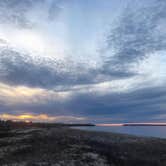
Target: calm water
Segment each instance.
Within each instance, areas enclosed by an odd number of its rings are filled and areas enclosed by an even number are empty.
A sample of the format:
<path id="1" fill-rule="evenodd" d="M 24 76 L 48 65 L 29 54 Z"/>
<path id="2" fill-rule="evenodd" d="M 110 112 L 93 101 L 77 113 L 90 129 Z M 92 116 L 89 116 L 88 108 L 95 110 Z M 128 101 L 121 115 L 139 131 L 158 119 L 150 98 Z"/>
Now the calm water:
<path id="1" fill-rule="evenodd" d="M 74 127 L 77 128 L 84 130 L 98 131 L 102 131 L 118 133 L 122 133 L 135 135 L 140 136 L 148 136 L 155 137 L 166 138 L 166 126 L 129 126 L 113 127 L 107 127 L 99 126 L 96 126 L 92 127 Z"/>

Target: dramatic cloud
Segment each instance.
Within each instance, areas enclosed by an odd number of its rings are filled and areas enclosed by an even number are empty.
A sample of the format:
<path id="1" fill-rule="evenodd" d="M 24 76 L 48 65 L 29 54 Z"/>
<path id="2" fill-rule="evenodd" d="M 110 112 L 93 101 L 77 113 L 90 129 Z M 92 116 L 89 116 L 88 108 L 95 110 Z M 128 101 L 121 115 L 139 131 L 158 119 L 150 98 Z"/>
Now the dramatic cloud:
<path id="1" fill-rule="evenodd" d="M 5 0 L 0 2 L 0 118 L 17 120 L 50 121 L 85 121 L 98 122 L 121 121 L 142 121 L 146 120 L 153 121 L 155 120 L 162 121 L 165 116 L 165 108 L 166 93 L 165 89 L 166 77 L 166 56 L 166 32 L 165 28 L 166 16 L 165 8 L 166 2 L 163 0 L 147 2 L 141 1 L 132 1 L 132 3 L 128 0 L 123 3 L 113 1 L 104 6 L 102 2 L 97 0 L 93 5 L 80 1 L 77 2 L 73 0 L 70 3 L 66 1 L 44 0 L 13 0 L 11 1 Z M 87 11 L 85 20 L 83 11 Z M 106 6 L 111 6 L 110 9 Z"/>
<path id="2" fill-rule="evenodd" d="M 0 70 L 1 68 L 0 77 L 1 81 L 5 82 L 9 84 L 19 85 L 36 86 L 34 87 L 40 86 L 38 87 L 50 88 L 54 87 L 57 85 L 63 85 L 68 86 L 78 84 L 85 84 L 90 83 L 97 82 L 101 81 L 100 76 L 104 79 L 104 74 L 102 77 L 102 75 L 98 70 L 94 68 L 90 68 L 87 63 L 87 66 L 83 66 L 83 64 L 76 63 L 72 61 L 62 61 L 52 60 L 48 58 L 46 59 L 37 58 L 33 59 L 31 56 L 24 54 L 20 54 L 19 52 L 9 49 L 2 49 L 0 52 Z"/>
<path id="3" fill-rule="evenodd" d="M 118 20 L 117 23 L 111 31 L 110 35 L 108 35 L 107 40 L 108 44 L 107 48 L 111 49 L 113 52 L 112 56 L 106 62 L 104 67 L 111 70 L 117 70 L 117 72 L 124 72 L 124 73 L 128 72 L 128 69 L 132 63 L 142 63 L 142 60 L 146 59 L 149 55 L 154 53 L 158 51 L 166 51 L 166 32 L 165 30 L 166 14 L 165 10 L 166 4 L 164 1 L 160 0 L 158 1 L 153 1 L 146 6 L 143 1 L 139 8 L 133 8 L 133 5 L 131 5 L 124 10 Z M 158 53 L 157 56 L 160 56 L 160 53 Z M 134 71 L 129 71 L 132 72 Z"/>

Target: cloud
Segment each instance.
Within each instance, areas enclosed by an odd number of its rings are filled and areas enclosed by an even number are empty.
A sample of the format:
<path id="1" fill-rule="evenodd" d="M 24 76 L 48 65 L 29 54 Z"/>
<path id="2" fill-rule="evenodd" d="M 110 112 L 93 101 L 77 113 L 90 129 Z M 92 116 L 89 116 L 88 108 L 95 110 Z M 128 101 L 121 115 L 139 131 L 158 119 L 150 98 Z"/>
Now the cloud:
<path id="1" fill-rule="evenodd" d="M 162 120 L 160 115 L 164 115 L 166 93 L 165 89 L 166 77 L 166 69 L 165 65 L 166 61 L 165 55 L 166 51 L 166 41 L 165 20 L 166 16 L 165 7 L 166 3 L 163 1 L 154 1 L 146 6 L 141 5 L 133 10 L 132 5 L 125 10 L 121 16 L 117 17 L 117 21 L 113 24 L 115 25 L 107 35 L 106 44 L 107 42 L 106 52 L 107 56 L 101 54 L 101 62 L 93 66 L 90 62 L 81 61 L 74 52 L 72 56 L 64 56 L 60 54 L 54 54 L 51 50 L 59 50 L 56 44 L 62 42 L 52 42 L 52 38 L 57 37 L 56 21 L 59 21 L 57 16 L 60 10 L 58 1 L 45 1 L 41 0 L 37 1 L 15 1 L 10 2 L 8 1 L 0 2 L 1 6 L 6 13 L 4 15 L 4 22 L 0 22 L 0 117 L 5 118 L 17 119 L 24 118 L 30 120 L 46 120 L 50 121 L 54 120 L 61 121 L 87 120 L 95 122 L 109 121 L 111 119 L 115 121 L 123 121 Z M 95 57 L 89 57 L 90 61 L 95 61 Z M 8 14 L 5 9 L 10 9 Z M 65 44 L 61 46 L 67 48 Z M 39 16 L 43 19 L 38 20 Z M 12 19 L 7 20 L 8 16 Z M 53 33 L 52 28 L 56 29 Z M 61 37 L 66 39 L 65 35 Z M 19 11 L 17 16 L 16 10 Z"/>
<path id="2" fill-rule="evenodd" d="M 5 0 L 0 2 L 0 39 L 6 42 L 7 47 L 11 47 L 20 52 L 20 51 L 29 54 L 34 57 L 45 57 L 61 59 L 64 57 L 65 51 L 68 47 L 65 40 L 66 36 L 65 27 L 64 23 L 62 23 L 60 14 L 65 1 L 51 0 L 39 0 L 35 1 L 31 0 L 15 0 L 11 1 Z"/>
<path id="3" fill-rule="evenodd" d="M 83 63 L 79 62 L 75 62 L 74 60 L 63 60 L 59 61 L 47 58 L 34 58 L 27 54 L 22 53 L 11 48 L 1 47 L 0 54 L 0 78 L 2 82 L 12 85 L 22 85 L 34 87 L 40 87 L 49 89 L 52 88 L 59 88 L 56 86 L 64 86 L 64 89 L 72 86 L 79 85 L 94 84 L 116 79 L 123 78 L 124 76 L 123 74 L 115 75 L 113 72 L 110 76 L 110 72 L 103 71 L 100 67 L 93 67 L 88 64 Z"/>
<path id="4" fill-rule="evenodd" d="M 23 86 L 11 86 L 1 83 L 0 84 L 0 103 L 3 103 L 3 105 L 12 106 L 10 107 L 17 105 L 35 104 L 39 104 L 46 103 L 50 101 L 57 101 L 57 102 L 66 100 L 67 99 L 70 97 L 70 92 L 56 92 L 52 90 L 47 90 L 40 88 L 31 88 Z"/>
<path id="5" fill-rule="evenodd" d="M 5 49 L 0 51 L 0 66 L 1 70 L 0 75 L 1 81 L 5 82 L 9 84 L 18 85 L 26 85 L 30 86 L 39 87 L 50 88 L 57 85 L 67 85 L 69 86 L 75 84 L 82 84 L 87 83 L 94 82 L 94 80 L 91 80 L 92 76 L 92 72 L 88 71 L 92 69 L 89 69 L 84 67 L 79 64 L 78 65 L 71 62 L 57 61 L 53 61 L 49 59 L 40 59 L 35 60 L 30 56 L 24 54 L 20 54 L 19 52 L 9 49 Z M 93 74 L 95 75 L 95 70 Z"/>
<path id="6" fill-rule="evenodd" d="M 140 121 L 149 120 L 147 121 L 164 120 L 159 115 L 165 114 L 165 104 L 166 94 L 165 87 L 158 86 L 154 87 L 142 87 L 135 89 L 129 88 L 121 90 L 119 94 L 116 90 L 111 90 L 103 93 L 103 87 L 101 87 L 101 93 L 97 87 L 94 91 L 86 89 L 66 92 L 64 93 L 69 95 L 63 97 L 63 92 L 59 92 L 57 95 L 57 92 L 49 91 L 38 89 L 31 89 L 24 87 L 10 87 L 7 91 L 6 86 L 3 90 L 1 89 L 0 105 L 1 107 L 0 112 L 10 114 L 15 114 L 19 115 L 30 114 L 30 115 L 36 113 L 37 115 L 45 113 L 56 117 L 57 116 L 59 117 L 58 121 L 63 121 L 63 116 L 66 117 L 86 117 L 86 121 L 87 120 L 94 122 L 115 121 L 113 122 L 124 121 L 128 122 L 135 121 Z M 67 119 L 70 121 L 70 118 Z"/>
<path id="7" fill-rule="evenodd" d="M 111 119 L 107 119 L 107 121 L 110 122 L 109 120 L 119 122 L 117 121 L 127 122 L 146 121 L 144 120 L 151 121 L 155 121 L 157 116 L 161 114 L 165 114 L 165 104 L 164 102 L 166 98 L 166 92 L 164 87 L 152 87 L 150 88 L 144 88 L 137 90 L 127 92 L 123 93 L 112 93 L 106 94 L 103 96 L 99 96 L 95 94 L 80 94 L 70 100 L 70 102 L 67 106 L 68 110 L 72 110 L 73 114 L 77 114 L 82 115 L 89 117 L 95 121 L 104 121 L 106 117 Z M 164 119 L 160 117 L 160 120 L 158 117 L 158 121 Z M 95 117 L 99 117 L 100 116 L 101 120 Z"/>
<path id="8" fill-rule="evenodd" d="M 39 0 L 35 1 L 31 0 L 13 0 L 11 1 L 5 0 L 1 1 L 0 2 L 0 16 L 1 20 L 0 23 L 3 24 L 11 24 L 20 28 L 31 28 L 39 21 L 37 20 L 40 16 L 40 22 L 41 20 L 42 19 L 47 19 L 51 21 L 54 20 L 60 10 L 60 7 L 58 7 L 57 1 L 51 0 Z M 42 14 L 42 18 L 41 16 Z"/>
<path id="9" fill-rule="evenodd" d="M 105 70 L 117 71 L 117 75 L 119 73 L 129 74 L 127 73 L 134 74 L 138 74 L 129 70 L 133 63 L 141 63 L 143 59 L 145 59 L 151 54 L 157 51 L 161 51 L 166 50 L 166 33 L 165 29 L 166 15 L 165 9 L 166 3 L 161 0 L 159 1 L 153 1 L 146 6 L 141 3 L 140 7 L 133 8 L 132 5 L 127 7 L 122 13 L 116 21 L 115 24 L 108 35 L 106 40 L 107 44 L 107 49 L 112 51 L 108 57 L 104 65 Z"/>
<path id="10" fill-rule="evenodd" d="M 17 85 L 19 86 L 23 85 L 24 86 L 37 87 L 49 89 L 52 88 L 58 89 L 59 87 L 65 89 L 69 89 L 73 86 L 85 85 L 101 83 L 107 82 L 107 81 L 132 77 L 134 74 L 130 71 L 124 73 L 123 71 L 111 70 L 105 65 L 101 66 L 103 62 L 94 66 L 89 62 L 83 62 L 75 59 L 76 55 L 72 56 L 68 55 L 67 57 L 63 55 L 63 51 L 60 51 L 66 48 L 66 45 L 62 43 L 57 40 L 57 33 L 52 31 L 52 28 L 57 28 L 58 17 L 55 19 L 54 15 L 57 15 L 57 12 L 60 12 L 62 2 L 50 0 L 43 0 L 35 1 L 29 0 L 27 1 L 23 0 L 19 1 L 17 0 L 11 1 L 13 2 L 5 1 L 1 2 L 1 6 L 4 11 L 4 18 L 7 22 L 3 21 L 0 27 L 1 46 L 0 49 L 0 78 L 1 82 L 15 86 Z M 24 23 L 19 19 L 23 20 L 28 23 Z M 6 18 L 10 17 L 11 20 Z M 54 39 L 51 38 L 55 35 Z M 8 8 L 9 12 L 6 12 Z M 59 48 L 58 44 L 61 45 Z M 63 28 L 60 26 L 61 30 Z M 62 38 L 66 36 L 61 36 Z M 31 25 L 31 27 L 27 26 Z"/>
<path id="11" fill-rule="evenodd" d="M 123 72 L 111 71 L 106 67 L 99 64 L 93 65 L 90 63 L 95 61 L 94 57 L 89 61 L 82 61 L 76 58 L 77 55 L 70 56 L 70 53 L 66 56 L 65 52 L 68 48 L 69 43 L 62 41 L 67 39 L 66 29 L 70 29 L 65 22 L 65 18 L 61 18 L 62 9 L 65 1 L 43 0 L 34 1 L 30 0 L 15 0 L 11 2 L 6 0 L 1 2 L 0 3 L 0 18 L 3 17 L 3 19 L 0 23 L 0 78 L 1 82 L 15 86 L 25 86 L 45 88 L 47 89 L 54 88 L 56 89 L 60 88 L 68 89 L 76 85 L 84 85 L 101 83 L 112 80 L 134 76 L 130 72 L 126 73 Z M 59 33 L 65 34 L 59 37 Z"/>

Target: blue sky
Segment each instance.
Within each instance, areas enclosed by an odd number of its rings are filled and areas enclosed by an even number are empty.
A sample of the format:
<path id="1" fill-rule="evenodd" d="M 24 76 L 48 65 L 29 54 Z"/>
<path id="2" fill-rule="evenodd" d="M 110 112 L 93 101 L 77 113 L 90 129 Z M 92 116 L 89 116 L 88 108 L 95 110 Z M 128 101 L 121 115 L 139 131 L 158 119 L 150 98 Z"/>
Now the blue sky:
<path id="1" fill-rule="evenodd" d="M 165 87 L 166 79 L 165 65 L 166 63 L 166 35 L 165 26 L 166 22 L 165 1 L 163 0 L 140 1 L 136 0 L 73 0 L 69 1 L 65 0 L 15 0 L 9 1 L 5 0 L 0 2 L 0 118 L 5 119 L 43 121 L 80 122 L 94 122 L 98 123 L 123 122 L 165 121 L 166 115 L 165 109 L 166 93 Z"/>

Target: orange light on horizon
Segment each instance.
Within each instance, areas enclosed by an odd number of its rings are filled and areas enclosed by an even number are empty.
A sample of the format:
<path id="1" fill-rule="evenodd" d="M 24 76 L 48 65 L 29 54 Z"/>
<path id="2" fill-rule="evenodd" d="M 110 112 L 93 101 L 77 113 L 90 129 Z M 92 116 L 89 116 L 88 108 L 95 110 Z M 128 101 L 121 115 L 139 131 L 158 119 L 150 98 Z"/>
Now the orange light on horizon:
<path id="1" fill-rule="evenodd" d="M 72 122 L 78 122 L 83 121 L 87 118 L 83 117 L 67 116 L 57 116 L 51 115 L 53 116 L 46 114 L 33 114 L 29 113 L 23 114 L 14 115 L 16 114 L 11 114 L 3 113 L 5 114 L 0 114 L 0 119 L 5 120 L 19 121 L 23 121 L 28 123 L 29 122 L 69 122 L 67 123 Z"/>
<path id="2" fill-rule="evenodd" d="M 32 115 L 34 114 L 23 114 L 19 115 L 7 114 L 0 114 L 0 119 L 7 120 L 20 121 L 24 121 L 28 123 L 28 122 L 33 121 L 53 121 L 57 119 L 55 116 L 50 116 L 46 114 Z"/>

